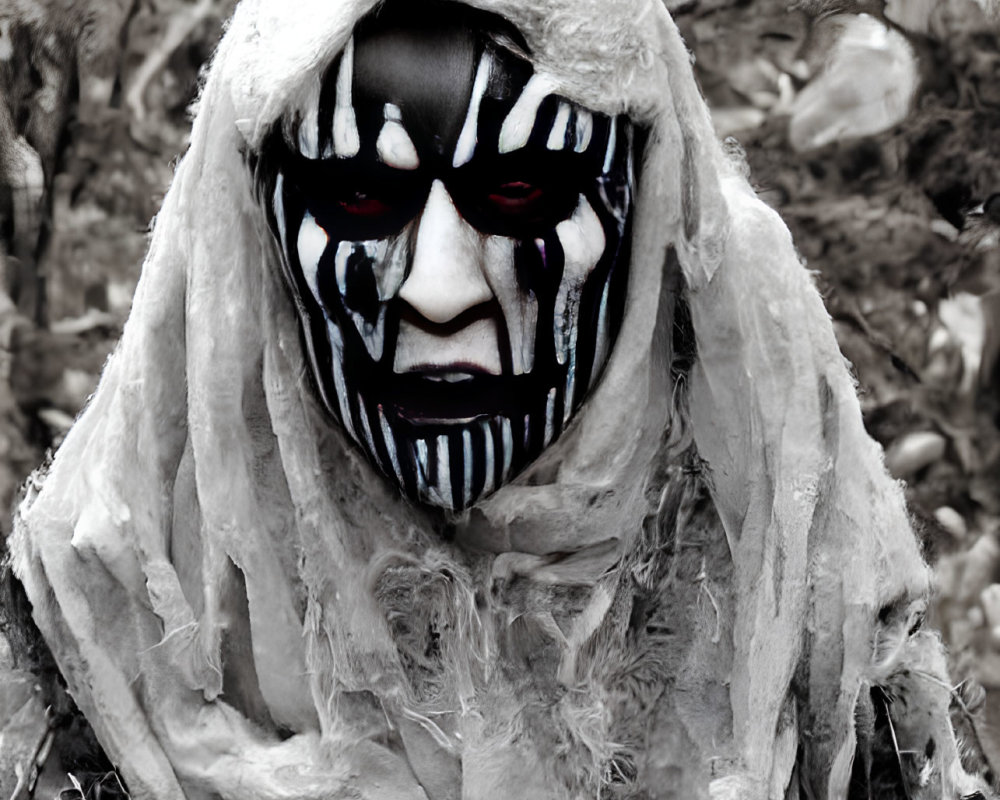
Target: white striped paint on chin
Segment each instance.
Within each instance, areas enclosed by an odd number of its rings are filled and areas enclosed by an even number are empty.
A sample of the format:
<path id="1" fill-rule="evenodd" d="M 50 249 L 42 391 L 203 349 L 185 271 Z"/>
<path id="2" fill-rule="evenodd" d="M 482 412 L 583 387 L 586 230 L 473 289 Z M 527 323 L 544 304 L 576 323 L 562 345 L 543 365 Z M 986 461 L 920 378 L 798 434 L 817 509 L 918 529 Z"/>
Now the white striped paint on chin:
<path id="1" fill-rule="evenodd" d="M 450 510 L 470 507 L 506 484 L 510 479 L 514 444 L 511 434 L 511 422 L 507 417 L 499 416 L 491 419 L 483 419 L 461 427 L 457 426 L 454 432 L 414 439 L 412 446 L 417 499 L 429 505 Z M 392 453 L 407 445 L 396 440 L 390 425 L 386 425 L 383 434 L 386 438 L 387 452 Z M 480 458 L 484 477 L 483 485 L 477 489 L 474 485 L 475 464 Z M 452 451 L 461 456 L 462 465 L 460 475 L 452 471 Z M 473 444 L 473 431 L 477 432 L 484 444 L 480 451 Z M 500 441 L 495 445 L 491 427 L 499 431 Z M 402 489 L 405 485 L 400 477 L 399 485 Z M 498 465 L 500 469 L 499 481 L 496 476 Z M 457 491 L 458 503 L 453 500 Z"/>
<path id="2" fill-rule="evenodd" d="M 408 485 L 415 489 L 412 499 L 443 509 L 458 510 L 469 507 L 508 483 L 512 476 L 515 448 L 510 417 L 502 415 L 456 423 L 443 433 L 439 425 L 425 436 L 400 435 L 380 404 L 373 402 L 344 380 L 341 342 L 338 330 L 331 330 L 331 341 L 335 343 L 333 363 L 337 410 L 347 433 L 366 453 L 370 461 L 406 494 Z M 556 412 L 558 389 L 552 386 L 545 396 L 544 412 L 535 416 L 526 413 L 523 420 L 522 466 L 534 459 L 559 436 L 566 424 Z M 530 448 L 535 439 L 537 451 Z"/>
<path id="3" fill-rule="evenodd" d="M 452 490 L 450 468 L 450 447 L 449 436 L 443 434 L 438 436 L 436 452 L 437 458 L 437 484 L 431 489 L 436 489 L 438 494 L 437 500 L 441 505 L 451 508 L 454 504 L 452 497 Z"/>
<path id="4" fill-rule="evenodd" d="M 467 507 L 471 504 L 472 500 L 473 460 L 473 454 L 471 434 L 468 428 L 462 430 L 463 460 L 463 506 Z"/>

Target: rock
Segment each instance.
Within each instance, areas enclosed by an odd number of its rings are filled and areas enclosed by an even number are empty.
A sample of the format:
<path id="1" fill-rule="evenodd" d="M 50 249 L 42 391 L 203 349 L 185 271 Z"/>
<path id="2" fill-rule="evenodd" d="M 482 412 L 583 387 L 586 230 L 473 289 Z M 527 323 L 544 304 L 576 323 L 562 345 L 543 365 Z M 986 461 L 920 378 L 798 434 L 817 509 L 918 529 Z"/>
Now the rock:
<path id="1" fill-rule="evenodd" d="M 954 339 L 960 343 L 964 368 L 961 390 L 963 394 L 969 395 L 973 393 L 982 360 L 987 326 L 987 318 L 984 312 L 983 299 L 968 292 L 960 292 L 949 298 L 943 298 L 938 305 L 938 313 L 942 323 L 946 326 Z"/>
<path id="2" fill-rule="evenodd" d="M 1000 689 L 1000 653 L 992 652 L 988 652 L 978 656 L 975 662 L 974 671 L 976 680 L 988 689 Z"/>
<path id="3" fill-rule="evenodd" d="M 793 103 L 788 138 L 798 152 L 815 149 L 836 141 L 876 134 L 897 124 L 906 117 L 919 82 L 918 64 L 913 49 L 902 35 L 865 14 L 849 17 L 824 71 L 804 88 Z"/>
<path id="4" fill-rule="evenodd" d="M 31 676 L 20 672 L 3 670 L 0 674 L 0 785 L 4 792 L 4 797 L 29 797 L 28 786 L 32 779 L 37 776 L 36 754 L 47 733 L 47 721 L 45 707 L 35 687 L 35 679 Z"/>
<path id="5" fill-rule="evenodd" d="M 941 459 L 946 451 L 947 441 L 941 434 L 930 431 L 919 431 L 907 434 L 894 442 L 886 454 L 885 463 L 891 474 L 898 479 L 908 478 L 927 466 Z"/>
<path id="6" fill-rule="evenodd" d="M 734 107 L 712 109 L 712 116 L 713 124 L 719 137 L 724 138 L 734 133 L 750 130 L 757 128 L 766 120 L 767 116 L 766 112 L 752 106 L 736 106 Z"/>
<path id="7" fill-rule="evenodd" d="M 975 638 L 979 626 L 975 626 L 966 618 L 959 618 L 951 621 L 947 627 L 948 639 L 954 649 L 958 652 L 962 652 L 971 647 Z"/>
<path id="8" fill-rule="evenodd" d="M 994 583 L 984 589 L 980 595 L 980 601 L 985 617 L 987 623 L 992 631 L 1000 627 L 1000 584 Z"/>
<path id="9" fill-rule="evenodd" d="M 934 511 L 934 516 L 943 529 L 957 539 L 961 539 L 965 537 L 968 531 L 964 518 L 954 509 L 948 506 L 942 506 Z"/>
<path id="10" fill-rule="evenodd" d="M 920 34 L 927 34 L 929 30 L 929 20 L 937 0 L 887 0 L 885 12 L 887 17 L 909 31 Z"/>
<path id="11" fill-rule="evenodd" d="M 991 584 L 995 583 L 997 577 L 998 563 L 1000 559 L 1000 547 L 994 535 L 987 533 L 980 537 L 964 556 L 964 568 L 957 589 L 959 602 L 969 603 Z"/>

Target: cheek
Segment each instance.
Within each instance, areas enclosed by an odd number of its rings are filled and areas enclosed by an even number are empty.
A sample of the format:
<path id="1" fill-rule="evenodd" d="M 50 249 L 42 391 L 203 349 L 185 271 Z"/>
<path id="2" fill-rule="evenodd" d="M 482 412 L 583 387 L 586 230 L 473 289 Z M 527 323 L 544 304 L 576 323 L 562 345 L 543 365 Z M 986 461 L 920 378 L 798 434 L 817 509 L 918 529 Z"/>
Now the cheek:
<path id="1" fill-rule="evenodd" d="M 298 259 L 306 283 L 317 302 L 322 302 L 319 286 L 319 268 L 329 241 L 327 234 L 316 222 L 312 216 L 307 212 L 304 217 L 298 232 L 296 247 Z"/>
<path id="2" fill-rule="evenodd" d="M 326 233 L 307 212 L 298 233 L 296 248 L 299 263 L 307 286 L 315 299 L 328 313 L 341 303 L 350 311 L 368 315 L 375 312 L 377 306 L 390 300 L 396 296 L 405 277 L 408 251 L 407 237 L 403 235 L 386 240 L 331 242 Z"/>
<path id="3" fill-rule="evenodd" d="M 580 335 L 579 325 L 584 286 L 604 253 L 608 242 L 600 220 L 587 200 L 582 195 L 578 206 L 571 218 L 560 223 L 556 228 L 556 234 L 562 248 L 564 261 L 562 278 L 555 298 L 552 333 L 554 340 L 556 358 L 559 364 L 569 364 L 571 383 L 574 379 L 576 350 Z M 568 401 L 565 405 L 567 419 L 572 403 Z M 572 398 L 573 388 L 567 387 L 567 396 Z"/>
<path id="4" fill-rule="evenodd" d="M 538 315 L 538 304 L 534 293 L 524 290 L 518 278 L 515 264 L 517 247 L 513 239 L 492 235 L 485 241 L 484 258 L 486 279 L 501 308 L 507 330 L 511 357 L 511 367 L 513 374 L 518 375 L 530 372 L 534 365 L 535 334 Z M 540 260 L 535 268 L 541 269 Z M 525 246 L 535 248 L 532 243 Z"/>
<path id="5" fill-rule="evenodd" d="M 375 267 L 384 261 L 386 248 L 384 242 L 354 242 L 343 241 L 329 244 L 324 250 L 316 272 L 314 289 L 307 262 L 301 261 L 303 272 L 308 285 L 325 311 L 330 315 L 341 304 L 349 311 L 369 318 L 376 314 L 380 300 Z M 300 245 L 299 251 L 301 259 L 303 249 Z"/>
<path id="6" fill-rule="evenodd" d="M 556 232 L 562 246 L 564 259 L 563 283 L 582 284 L 600 261 L 607 245 L 605 232 L 600 220 L 588 201 L 581 196 L 579 204 L 571 217 L 557 225 Z"/>
<path id="7" fill-rule="evenodd" d="M 379 298 L 381 302 L 387 302 L 397 295 L 406 277 L 410 248 L 410 231 L 406 230 L 398 236 L 392 237 L 386 241 L 383 256 L 378 262 L 372 265 L 375 275 Z"/>

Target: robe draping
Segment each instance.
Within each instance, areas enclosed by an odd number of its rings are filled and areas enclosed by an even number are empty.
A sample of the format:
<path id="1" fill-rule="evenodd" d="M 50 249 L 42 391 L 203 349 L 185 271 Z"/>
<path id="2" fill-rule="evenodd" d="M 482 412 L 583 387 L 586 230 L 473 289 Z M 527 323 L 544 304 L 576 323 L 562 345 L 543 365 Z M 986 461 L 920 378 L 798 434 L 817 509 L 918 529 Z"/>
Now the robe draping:
<path id="1" fill-rule="evenodd" d="M 563 436 L 517 479 L 460 516 L 413 506 L 375 471 L 321 407 L 310 384 L 295 311 L 247 162 L 275 124 L 313 103 L 323 74 L 372 0 L 243 0 L 208 70 L 189 144 L 157 219 L 128 324 L 95 393 L 52 461 L 28 484 L 10 544 L 14 568 L 71 693 L 137 800 L 319 798 L 796 797 L 801 785 L 830 800 L 846 797 L 858 740 L 856 721 L 873 687 L 900 681 L 929 711 L 937 744 L 930 771 L 950 791 L 960 782 L 939 642 L 916 624 L 930 585 L 897 485 L 864 430 L 852 380 L 821 301 L 779 217 L 754 196 L 740 166 L 716 141 L 683 44 L 666 10 L 654 0 L 472 0 L 516 24 L 558 93 L 598 111 L 628 114 L 647 134 L 638 171 L 629 291 L 624 323 L 603 378 Z M 928 678 L 899 678 L 908 663 Z"/>

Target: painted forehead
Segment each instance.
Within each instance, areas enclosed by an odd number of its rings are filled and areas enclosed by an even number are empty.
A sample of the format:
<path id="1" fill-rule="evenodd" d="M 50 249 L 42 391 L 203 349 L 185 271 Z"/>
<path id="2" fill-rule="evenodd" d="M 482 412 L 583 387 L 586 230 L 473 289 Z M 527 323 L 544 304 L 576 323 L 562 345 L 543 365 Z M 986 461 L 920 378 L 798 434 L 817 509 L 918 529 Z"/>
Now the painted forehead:
<path id="1" fill-rule="evenodd" d="M 424 161 L 432 154 L 443 156 L 453 151 L 463 125 L 472 91 L 476 62 L 483 47 L 482 34 L 464 20 L 449 19 L 448 24 L 429 25 L 426 14 L 422 19 L 398 13 L 388 17 L 380 16 L 361 26 L 354 36 L 352 98 L 361 137 L 374 142 L 382 127 L 387 103 L 399 110 L 402 124 Z M 336 83 L 328 80 L 326 86 L 338 88 Z"/>
<path id="2" fill-rule="evenodd" d="M 535 74 L 523 41 L 515 29 L 499 17 L 456 5 L 441 5 L 448 13 L 419 13 L 399 3 L 364 21 L 324 78 L 320 102 L 318 130 L 300 131 L 300 151 L 308 157 L 336 155 L 363 164 L 377 162 L 397 169 L 441 172 L 518 150 L 538 155 L 560 151 L 575 155 L 578 162 L 590 156 L 592 174 L 601 169 L 611 119 L 553 95 L 551 84 Z"/>

